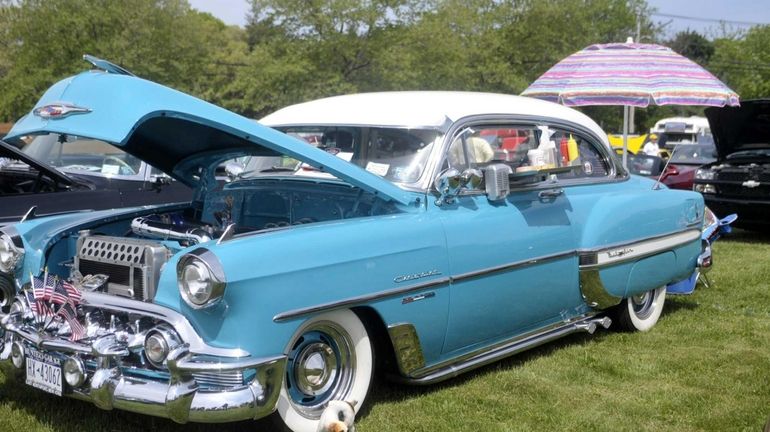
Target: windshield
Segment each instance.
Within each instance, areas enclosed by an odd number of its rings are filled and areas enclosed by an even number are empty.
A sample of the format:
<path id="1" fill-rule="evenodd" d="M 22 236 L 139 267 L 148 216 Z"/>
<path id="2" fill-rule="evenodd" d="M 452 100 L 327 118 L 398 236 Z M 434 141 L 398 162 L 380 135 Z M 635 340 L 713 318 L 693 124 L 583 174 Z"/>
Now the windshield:
<path id="1" fill-rule="evenodd" d="M 141 161 L 137 158 L 124 152 L 118 148 L 103 141 L 64 134 L 47 134 L 35 136 L 21 151 L 33 158 L 46 163 L 62 171 L 77 173 L 104 175 L 120 175 L 131 176 L 139 173 L 141 166 Z"/>
<path id="2" fill-rule="evenodd" d="M 684 164 L 701 165 L 716 161 L 716 148 L 713 143 L 711 144 L 681 144 L 676 147 L 672 156 L 670 162 L 674 164 Z"/>
<path id="3" fill-rule="evenodd" d="M 441 136 L 440 131 L 429 129 L 413 129 L 366 127 L 312 126 L 293 126 L 277 128 L 283 132 L 303 140 L 309 145 L 315 146 L 390 181 L 401 183 L 413 183 L 418 181 L 424 171 L 430 151 Z M 243 178 L 280 173 L 294 173 L 298 175 L 321 176 L 329 176 L 306 164 L 300 164 L 297 160 L 284 156 L 272 156 L 270 157 L 252 157 L 245 166 Z"/>

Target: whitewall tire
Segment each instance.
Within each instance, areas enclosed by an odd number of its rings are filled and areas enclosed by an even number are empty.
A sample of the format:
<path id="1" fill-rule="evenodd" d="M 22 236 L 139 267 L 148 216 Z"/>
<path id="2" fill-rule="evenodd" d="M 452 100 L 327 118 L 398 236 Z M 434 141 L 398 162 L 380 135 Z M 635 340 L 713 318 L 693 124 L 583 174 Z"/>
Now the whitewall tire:
<path id="1" fill-rule="evenodd" d="M 374 360 L 373 348 L 365 327 L 356 314 L 349 310 L 338 310 L 318 315 L 306 321 L 297 331 L 284 351 L 288 358 L 286 371 L 277 404 L 277 413 L 286 428 L 294 432 L 316 432 L 320 415 L 330 400 L 343 400 L 355 405 L 356 412 L 360 409 L 367 395 L 372 379 Z"/>
<path id="2" fill-rule="evenodd" d="M 658 321 L 664 306 L 666 293 L 666 285 L 662 287 L 648 291 L 644 293 L 624 299 L 617 307 L 616 312 L 616 319 L 617 323 L 622 330 L 631 331 L 649 331 Z"/>

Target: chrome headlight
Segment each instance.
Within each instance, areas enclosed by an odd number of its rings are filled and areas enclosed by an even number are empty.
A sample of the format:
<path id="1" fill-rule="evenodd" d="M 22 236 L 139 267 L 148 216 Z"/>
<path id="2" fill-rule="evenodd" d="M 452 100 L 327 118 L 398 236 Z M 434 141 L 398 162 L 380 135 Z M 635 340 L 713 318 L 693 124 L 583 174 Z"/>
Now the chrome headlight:
<path id="1" fill-rule="evenodd" d="M 178 284 L 181 296 L 188 305 L 195 309 L 207 308 L 214 305 L 220 301 L 224 294 L 226 283 L 222 267 L 215 255 L 206 249 L 200 248 L 182 257 L 177 265 Z"/>
<path id="2" fill-rule="evenodd" d="M 8 234 L 2 233 L 0 236 L 0 272 L 9 273 L 13 273 L 16 269 L 17 265 L 22 262 L 24 254 L 24 249 L 16 246 L 11 238 Z"/>
<path id="3" fill-rule="evenodd" d="M 707 168 L 700 168 L 696 170 L 694 178 L 696 179 L 705 180 L 713 180 L 715 177 L 715 173 L 716 172 L 711 169 Z"/>

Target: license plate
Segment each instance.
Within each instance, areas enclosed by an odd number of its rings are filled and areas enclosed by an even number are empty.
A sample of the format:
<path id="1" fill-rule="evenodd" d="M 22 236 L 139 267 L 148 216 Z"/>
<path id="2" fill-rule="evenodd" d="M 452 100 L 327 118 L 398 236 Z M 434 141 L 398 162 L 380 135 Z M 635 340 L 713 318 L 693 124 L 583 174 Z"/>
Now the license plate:
<path id="1" fill-rule="evenodd" d="M 55 357 L 47 353 L 41 352 L 25 346 L 26 370 L 26 384 L 44 391 L 60 396 L 62 395 L 62 374 L 61 361 Z"/>

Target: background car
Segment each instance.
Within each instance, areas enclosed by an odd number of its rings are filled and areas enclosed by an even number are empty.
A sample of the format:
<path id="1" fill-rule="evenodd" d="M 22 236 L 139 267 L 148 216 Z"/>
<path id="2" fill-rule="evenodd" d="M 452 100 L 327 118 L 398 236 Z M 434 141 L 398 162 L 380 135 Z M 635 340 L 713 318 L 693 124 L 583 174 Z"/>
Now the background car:
<path id="1" fill-rule="evenodd" d="M 42 391 L 89 401 L 102 409 L 118 409 L 170 418 L 177 422 L 224 422 L 268 417 L 295 432 L 316 432 L 322 411 L 334 400 L 349 402 L 358 412 L 367 398 L 375 373 L 418 385 L 435 383 L 575 332 L 591 333 L 611 325 L 630 331 L 649 331 L 658 321 L 665 303 L 666 284 L 688 278 L 700 263 L 710 262 L 710 251 L 701 247 L 704 207 L 700 193 L 653 188 L 653 180 L 629 175 L 618 163 L 600 126 L 578 111 L 552 103 L 518 96 L 451 92 L 399 92 L 340 96 L 287 107 L 262 119 L 261 124 L 182 93 L 107 67 L 112 73 L 88 71 L 54 85 L 10 133 L 10 137 L 64 133 L 98 139 L 129 154 L 118 163 L 110 156 L 101 161 L 101 169 L 119 173 L 138 158 L 196 189 L 192 202 L 67 214 L 29 220 L 0 229 L 0 289 L 7 311 L 0 315 L 3 343 L 0 360 L 23 374 L 26 383 Z M 216 179 L 221 164 L 251 156 L 265 158 L 226 184 Z M 64 165 L 94 167 L 100 162 L 77 154 Z M 321 137 L 322 150 L 292 135 Z M 299 176 L 295 163 L 311 165 L 315 171 Z"/>
<path id="2" fill-rule="evenodd" d="M 154 204 L 189 201 L 192 196 L 192 190 L 145 163 L 115 147 L 98 140 L 88 140 L 65 134 L 46 134 L 33 137 L 26 137 L 27 141 L 17 138 L 13 146 L 4 142 L 0 143 L 0 225 L 18 221 L 34 206 L 36 215 L 40 216 L 80 210 L 96 210 Z"/>
<path id="3" fill-rule="evenodd" d="M 700 166 L 708 164 L 716 160 L 717 154 L 715 146 L 709 138 L 696 144 L 681 144 L 672 149 L 672 154 L 669 160 L 666 169 L 666 173 L 662 179 L 663 183 L 672 188 L 688 190 L 692 190 L 694 177 L 696 171 Z"/>
<path id="4" fill-rule="evenodd" d="M 717 214 L 737 213 L 738 218 L 734 225 L 743 228 L 759 230 L 767 230 L 770 225 L 770 100 L 766 99 L 741 101 L 741 107 L 708 108 L 705 112 L 711 126 L 717 150 L 717 160 L 698 169 L 695 174 L 694 189 L 702 193 L 708 206 Z"/>

